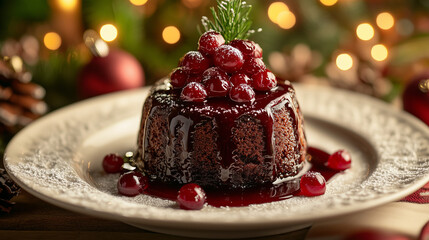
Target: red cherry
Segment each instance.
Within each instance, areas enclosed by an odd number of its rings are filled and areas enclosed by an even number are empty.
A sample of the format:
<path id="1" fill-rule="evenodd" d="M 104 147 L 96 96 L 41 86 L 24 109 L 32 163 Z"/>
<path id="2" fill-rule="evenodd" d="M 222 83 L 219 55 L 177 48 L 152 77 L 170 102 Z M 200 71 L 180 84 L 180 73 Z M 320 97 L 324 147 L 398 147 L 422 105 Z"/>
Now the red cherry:
<path id="1" fill-rule="evenodd" d="M 329 156 L 326 166 L 332 169 L 337 170 L 345 170 L 351 167 L 351 157 L 350 153 L 345 150 L 340 150 Z"/>
<path id="2" fill-rule="evenodd" d="M 174 88 L 182 88 L 188 81 L 189 76 L 189 72 L 185 69 L 183 67 L 179 67 L 179 68 L 174 69 L 170 76 L 170 81 Z"/>
<path id="3" fill-rule="evenodd" d="M 262 72 L 266 70 L 266 67 L 262 59 L 258 58 L 248 58 L 242 68 L 241 72 L 242 72 L 249 76 L 252 76 L 260 72 Z"/>
<path id="4" fill-rule="evenodd" d="M 263 54 L 263 51 L 259 44 L 256 43 L 252 41 L 250 42 L 254 45 L 254 49 L 255 49 L 253 53 L 253 57 L 256 58 L 262 58 Z"/>
<path id="5" fill-rule="evenodd" d="M 189 183 L 181 187 L 181 188 L 178 193 L 177 200 L 179 204 L 180 208 L 187 210 L 197 210 L 202 209 L 206 200 L 206 195 L 203 189 L 198 185 L 193 183 Z"/>
<path id="6" fill-rule="evenodd" d="M 231 75 L 230 81 L 233 86 L 237 86 L 241 84 L 249 84 L 249 83 L 251 80 L 248 76 L 242 73 L 238 73 L 232 76 Z"/>
<path id="7" fill-rule="evenodd" d="M 223 97 L 227 95 L 230 88 L 230 85 L 226 78 L 224 79 L 217 77 L 212 77 L 205 82 L 205 84 L 208 94 L 209 97 Z"/>
<path id="8" fill-rule="evenodd" d="M 117 188 L 119 193 L 126 196 L 130 196 L 130 197 L 138 195 L 142 193 L 147 189 L 148 185 L 148 178 L 144 176 L 139 172 L 138 172 L 130 171 L 132 172 L 123 173 L 125 174 L 121 175 L 118 181 Z"/>
<path id="9" fill-rule="evenodd" d="M 122 157 L 116 154 L 114 154 L 113 153 L 105 156 L 102 163 L 103 168 L 106 173 L 117 173 L 121 172 L 124 161 Z"/>
<path id="10" fill-rule="evenodd" d="M 214 31 L 208 31 L 201 36 L 199 40 L 199 45 L 198 50 L 202 53 L 206 55 L 210 56 L 214 54 L 216 49 L 225 43 L 225 40 L 221 34 Z"/>
<path id="11" fill-rule="evenodd" d="M 190 75 L 187 81 L 187 83 L 194 82 L 201 83 L 202 81 L 202 75 Z"/>
<path id="12" fill-rule="evenodd" d="M 200 52 L 196 51 L 190 51 L 182 58 L 180 62 L 180 66 L 185 68 L 188 69 L 191 74 L 200 74 L 204 72 L 210 65 L 210 60 L 203 56 Z"/>
<path id="13" fill-rule="evenodd" d="M 240 70 L 244 63 L 244 60 L 243 55 L 238 49 L 233 47 L 229 45 L 222 45 L 215 51 L 214 60 L 215 65 L 227 72 L 230 73 Z"/>
<path id="14" fill-rule="evenodd" d="M 246 59 L 250 57 L 254 56 L 255 46 L 251 41 L 247 40 L 245 40 L 237 39 L 232 41 L 228 44 L 240 50 L 243 55 Z"/>
<path id="15" fill-rule="evenodd" d="M 201 83 L 194 82 L 190 82 L 183 88 L 181 94 L 181 98 L 183 101 L 190 102 L 203 102 L 207 97 L 207 93 L 204 87 Z"/>
<path id="16" fill-rule="evenodd" d="M 227 81 L 228 80 L 228 76 L 226 72 L 217 67 L 212 67 L 208 69 L 202 74 L 202 82 L 204 83 L 208 80 L 214 78 L 219 78 L 219 79 Z"/>
<path id="17" fill-rule="evenodd" d="M 309 171 L 304 175 L 301 178 L 300 182 L 301 194 L 305 196 L 316 196 L 324 194 L 326 190 L 326 182 L 324 178 L 320 173 L 316 172 Z"/>
<path id="18" fill-rule="evenodd" d="M 240 84 L 240 85 L 232 87 L 232 88 L 229 95 L 231 100 L 232 100 L 239 103 L 250 102 L 254 100 L 255 98 L 255 93 L 253 89 L 248 85 L 244 84 Z"/>
<path id="19" fill-rule="evenodd" d="M 266 71 L 255 74 L 252 78 L 253 78 L 253 86 L 255 90 L 266 91 L 267 91 L 277 86 L 277 80 L 275 76 L 271 71 L 267 70 Z"/>

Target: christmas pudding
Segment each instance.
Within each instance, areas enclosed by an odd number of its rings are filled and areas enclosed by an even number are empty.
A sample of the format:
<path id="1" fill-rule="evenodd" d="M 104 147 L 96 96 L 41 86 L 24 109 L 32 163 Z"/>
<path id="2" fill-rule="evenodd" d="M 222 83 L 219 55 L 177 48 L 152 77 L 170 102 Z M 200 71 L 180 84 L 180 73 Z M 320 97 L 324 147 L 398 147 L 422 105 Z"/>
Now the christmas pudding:
<path id="1" fill-rule="evenodd" d="M 195 183 L 206 188 L 228 187 L 233 188 L 247 188 L 294 176 L 301 170 L 306 160 L 307 145 L 303 127 L 303 119 L 293 87 L 286 81 L 281 82 L 266 67 L 262 59 L 262 49 L 255 43 L 246 39 L 250 32 L 247 16 L 250 7 L 241 1 L 221 1 L 218 10 L 219 20 L 216 24 L 203 17 L 203 25 L 207 30 L 199 39 L 198 51 L 190 51 L 180 60 L 178 68 L 174 69 L 169 77 L 158 82 L 152 89 L 143 106 L 140 130 L 138 134 L 138 147 L 135 165 L 152 181 L 181 185 L 188 183 Z M 239 13 L 242 17 L 234 29 L 228 28 L 227 23 L 222 26 L 222 19 L 228 19 L 230 13 Z"/>

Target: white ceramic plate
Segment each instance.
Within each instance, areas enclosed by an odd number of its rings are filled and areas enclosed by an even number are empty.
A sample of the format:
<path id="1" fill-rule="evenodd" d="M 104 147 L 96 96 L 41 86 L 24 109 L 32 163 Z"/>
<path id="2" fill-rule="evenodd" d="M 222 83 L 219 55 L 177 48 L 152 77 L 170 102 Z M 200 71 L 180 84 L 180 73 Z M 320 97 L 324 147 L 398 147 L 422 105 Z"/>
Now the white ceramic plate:
<path id="1" fill-rule="evenodd" d="M 343 148 L 350 151 L 353 159 L 352 168 L 330 181 L 325 195 L 311 198 L 297 197 L 277 202 L 236 208 L 222 208 L 206 207 L 199 211 L 179 210 L 174 202 L 143 195 L 132 198 L 119 196 L 116 191 L 116 182 L 118 175 L 109 175 L 102 172 L 101 163 L 103 156 L 111 152 L 123 152 L 135 149 L 142 104 L 148 92 L 147 88 L 108 95 L 81 102 L 54 112 L 25 128 L 8 145 L 5 156 L 5 166 L 13 179 L 28 192 L 52 204 L 74 211 L 99 217 L 119 220 L 148 230 L 185 236 L 220 238 L 252 237 L 283 233 L 308 225 L 314 222 L 359 211 L 400 199 L 418 189 L 429 181 L 429 132 L 428 127 L 409 115 L 392 109 L 389 105 L 362 95 L 325 87 L 297 85 L 296 89 L 305 118 L 307 138 L 310 144 L 331 152 Z"/>

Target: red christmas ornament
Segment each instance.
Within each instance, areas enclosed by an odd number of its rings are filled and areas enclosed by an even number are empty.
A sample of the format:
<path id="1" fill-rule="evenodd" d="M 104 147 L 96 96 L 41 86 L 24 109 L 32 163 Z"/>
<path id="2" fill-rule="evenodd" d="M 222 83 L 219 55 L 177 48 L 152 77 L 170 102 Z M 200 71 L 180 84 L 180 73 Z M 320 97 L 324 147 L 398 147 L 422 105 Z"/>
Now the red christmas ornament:
<path id="1" fill-rule="evenodd" d="M 81 98 L 87 98 L 117 91 L 142 87 L 145 82 L 145 78 L 143 69 L 137 59 L 128 52 L 118 49 L 109 49 L 106 43 L 102 41 L 94 31 L 89 30 L 85 33 L 84 38 L 85 43 L 94 56 L 88 64 L 84 66 L 79 76 L 78 83 L 78 91 Z"/>
<path id="2" fill-rule="evenodd" d="M 414 79 L 407 85 L 404 91 L 402 96 L 403 102 L 403 106 L 404 110 L 412 114 L 420 119 L 428 125 L 429 125 L 429 72 L 425 72 Z"/>

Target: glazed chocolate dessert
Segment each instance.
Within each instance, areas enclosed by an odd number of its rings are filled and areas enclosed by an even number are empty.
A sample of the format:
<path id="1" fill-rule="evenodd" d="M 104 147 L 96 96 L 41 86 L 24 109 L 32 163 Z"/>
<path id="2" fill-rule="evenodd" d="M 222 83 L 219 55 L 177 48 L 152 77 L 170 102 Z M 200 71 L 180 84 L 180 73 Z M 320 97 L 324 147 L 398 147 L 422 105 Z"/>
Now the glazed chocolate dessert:
<path id="1" fill-rule="evenodd" d="M 174 69 L 169 78 L 161 81 L 154 86 L 144 104 L 138 142 L 136 163 L 140 170 L 153 181 L 175 184 L 195 183 L 207 188 L 229 187 L 236 188 L 246 188 L 296 175 L 302 169 L 306 156 L 306 142 L 303 126 L 303 120 L 293 88 L 289 82 L 278 83 L 277 78 L 266 67 L 262 59 L 262 49 L 254 41 L 243 40 L 248 34 L 248 29 L 231 35 L 236 29 L 227 29 L 227 25 L 217 32 L 215 25 L 203 18 L 204 25 L 207 31 L 200 37 L 198 51 L 188 52 L 180 61 L 178 68 Z M 218 10 L 226 19 L 228 14 L 246 10 L 248 6 L 240 1 L 220 1 Z M 247 12 L 240 12 L 243 21 L 247 21 Z"/>
<path id="2" fill-rule="evenodd" d="M 296 175 L 302 167 L 306 157 L 306 142 L 304 134 L 302 116 L 295 96 L 295 92 L 289 83 L 281 84 L 267 92 L 257 92 L 254 102 L 239 104 L 224 98 L 215 98 L 202 103 L 184 102 L 180 97 L 181 91 L 172 87 L 168 80 L 164 80 L 154 87 L 144 106 L 138 141 L 138 164 L 152 180 L 181 184 L 193 182 L 205 187 L 229 186 L 234 187 L 248 187 L 290 176 Z"/>

